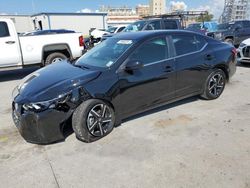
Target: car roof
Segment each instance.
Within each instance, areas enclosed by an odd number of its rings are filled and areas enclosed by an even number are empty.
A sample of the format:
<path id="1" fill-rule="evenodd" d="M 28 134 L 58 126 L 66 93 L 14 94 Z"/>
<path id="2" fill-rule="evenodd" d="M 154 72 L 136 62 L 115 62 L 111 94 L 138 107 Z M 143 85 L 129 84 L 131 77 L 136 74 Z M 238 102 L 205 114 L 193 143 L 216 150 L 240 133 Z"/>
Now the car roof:
<path id="1" fill-rule="evenodd" d="M 156 37 L 160 35 L 175 34 L 185 34 L 190 33 L 188 34 L 193 34 L 200 35 L 196 33 L 191 31 L 181 30 L 155 30 L 153 31 L 148 31 L 130 32 L 122 32 L 113 36 L 112 38 L 114 38 L 124 40 L 137 40 L 137 41 L 146 39 L 152 37 L 156 36 Z"/>

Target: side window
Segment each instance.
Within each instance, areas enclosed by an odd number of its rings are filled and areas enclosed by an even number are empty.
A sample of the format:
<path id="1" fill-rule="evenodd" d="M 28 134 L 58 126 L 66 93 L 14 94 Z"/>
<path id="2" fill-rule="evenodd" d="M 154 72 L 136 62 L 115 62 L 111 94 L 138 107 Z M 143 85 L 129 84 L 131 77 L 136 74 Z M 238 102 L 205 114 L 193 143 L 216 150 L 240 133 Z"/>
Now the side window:
<path id="1" fill-rule="evenodd" d="M 129 58 L 129 60 L 133 60 L 142 62 L 144 65 L 155 62 L 163 60 L 168 58 L 168 45 L 165 38 L 163 37 L 159 37 L 161 38 L 156 38 L 152 40 L 146 42 L 137 48 Z"/>
<path id="2" fill-rule="evenodd" d="M 175 21 L 165 20 L 164 21 L 164 25 L 165 27 L 163 28 L 168 29 L 178 29 L 177 23 Z"/>
<path id="3" fill-rule="evenodd" d="M 0 37 L 6 37 L 10 36 L 7 23 L 5 22 L 0 22 Z"/>
<path id="4" fill-rule="evenodd" d="M 207 42 L 204 38 L 200 36 L 197 36 L 195 37 L 196 41 L 195 41 L 197 46 L 197 50 L 201 50 L 207 43 Z"/>
<path id="5" fill-rule="evenodd" d="M 161 22 L 159 21 L 156 21 L 149 23 L 146 28 L 146 30 L 160 30 L 161 28 Z"/>
<path id="6" fill-rule="evenodd" d="M 207 43 L 205 39 L 204 40 L 201 36 L 189 35 L 173 35 L 172 38 L 175 48 L 177 57 L 178 56 L 181 55 L 183 55 L 194 52 L 201 50 L 205 45 Z"/>
<path id="7" fill-rule="evenodd" d="M 118 33 L 125 29 L 125 27 L 122 27 L 118 29 L 117 33 Z"/>

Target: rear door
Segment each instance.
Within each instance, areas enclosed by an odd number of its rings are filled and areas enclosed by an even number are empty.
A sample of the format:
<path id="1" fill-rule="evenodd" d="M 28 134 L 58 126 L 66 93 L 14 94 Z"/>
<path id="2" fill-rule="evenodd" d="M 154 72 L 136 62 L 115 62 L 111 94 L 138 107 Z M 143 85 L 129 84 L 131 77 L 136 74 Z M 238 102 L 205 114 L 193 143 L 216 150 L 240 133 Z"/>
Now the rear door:
<path id="1" fill-rule="evenodd" d="M 208 71 L 209 67 L 209 63 L 215 60 L 215 55 L 214 57 L 213 51 L 207 48 L 208 44 L 206 40 L 202 36 L 193 34 L 173 34 L 172 39 L 175 50 L 175 60 L 177 75 L 176 86 L 176 97 L 180 97 L 193 94 L 193 93 L 200 92 L 204 82 L 207 76 L 206 72 Z"/>
<path id="2" fill-rule="evenodd" d="M 18 41 L 17 40 L 17 33 L 14 33 L 14 31 L 9 30 L 7 22 L 3 21 L 0 21 L 0 53 L 1 51 L 0 60 L 0 67 L 13 66 L 20 64 L 21 64 L 21 58 Z"/>
<path id="3" fill-rule="evenodd" d="M 119 110 L 124 114 L 129 115 L 143 110 L 171 99 L 174 97 L 174 90 L 173 83 L 176 77 L 175 76 L 171 68 L 169 68 L 173 66 L 173 61 L 168 60 L 169 54 L 169 47 L 165 36 L 154 38 L 145 42 L 134 50 L 121 67 L 125 67 L 126 63 L 133 61 L 138 61 L 143 63 L 143 67 L 130 73 L 125 71 L 119 72 L 120 88 L 121 93 L 120 95 Z"/>

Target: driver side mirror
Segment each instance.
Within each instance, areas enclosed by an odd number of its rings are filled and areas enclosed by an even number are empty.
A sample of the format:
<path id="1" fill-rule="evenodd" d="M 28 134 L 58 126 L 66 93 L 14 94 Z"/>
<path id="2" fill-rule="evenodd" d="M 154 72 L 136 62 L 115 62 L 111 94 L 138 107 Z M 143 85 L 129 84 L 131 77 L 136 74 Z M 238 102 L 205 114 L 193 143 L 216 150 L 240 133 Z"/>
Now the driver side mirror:
<path id="1" fill-rule="evenodd" d="M 127 71 L 132 71 L 137 70 L 143 67 L 143 63 L 139 61 L 135 60 L 131 61 L 130 61 L 126 64 L 125 69 Z"/>

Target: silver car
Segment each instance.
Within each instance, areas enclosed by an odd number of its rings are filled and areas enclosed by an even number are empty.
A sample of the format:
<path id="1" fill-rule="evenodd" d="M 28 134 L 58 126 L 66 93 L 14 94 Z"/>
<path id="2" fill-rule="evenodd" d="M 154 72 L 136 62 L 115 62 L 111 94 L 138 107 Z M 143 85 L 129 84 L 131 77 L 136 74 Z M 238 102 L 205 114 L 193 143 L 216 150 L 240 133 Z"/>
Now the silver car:
<path id="1" fill-rule="evenodd" d="M 237 56 L 237 58 L 238 62 L 243 63 L 249 63 L 250 65 L 250 38 L 248 39 L 243 41 L 240 45 L 237 51 L 238 51 Z"/>

